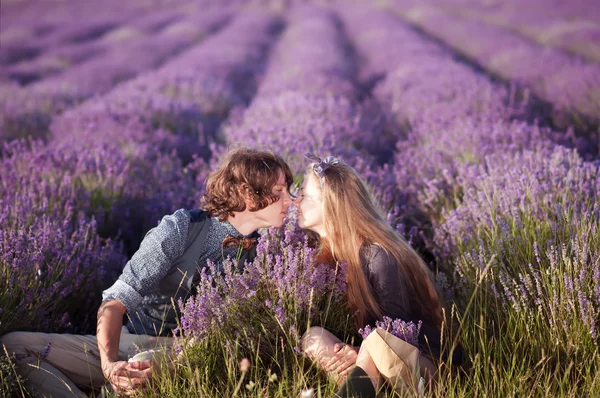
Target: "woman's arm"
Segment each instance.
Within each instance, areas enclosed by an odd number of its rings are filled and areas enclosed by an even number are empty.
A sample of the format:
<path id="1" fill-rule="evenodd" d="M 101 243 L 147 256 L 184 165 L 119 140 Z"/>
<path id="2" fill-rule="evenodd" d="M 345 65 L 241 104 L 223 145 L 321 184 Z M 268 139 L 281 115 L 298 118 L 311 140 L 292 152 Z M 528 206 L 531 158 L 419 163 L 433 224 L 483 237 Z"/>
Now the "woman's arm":
<path id="1" fill-rule="evenodd" d="M 374 293 L 382 311 L 383 315 L 392 318 L 400 318 L 407 321 L 411 320 L 412 313 L 410 302 L 410 293 L 401 273 L 400 275 L 398 263 L 395 258 L 381 247 L 377 245 L 372 245 L 366 254 L 365 259 L 365 270 L 370 285 Z"/>

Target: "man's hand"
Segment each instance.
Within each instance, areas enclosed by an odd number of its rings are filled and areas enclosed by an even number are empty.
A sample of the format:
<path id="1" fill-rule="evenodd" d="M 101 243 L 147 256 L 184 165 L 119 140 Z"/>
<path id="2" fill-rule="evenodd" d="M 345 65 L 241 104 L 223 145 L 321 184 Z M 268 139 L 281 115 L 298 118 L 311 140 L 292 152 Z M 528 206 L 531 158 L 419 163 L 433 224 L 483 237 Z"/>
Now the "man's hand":
<path id="1" fill-rule="evenodd" d="M 119 396 L 124 395 L 129 395 L 148 384 L 152 377 L 153 360 L 146 360 L 148 361 L 128 362 L 124 361 L 108 362 L 102 364 L 102 370 L 104 375 L 111 384 L 114 390 Z"/>
<path id="2" fill-rule="evenodd" d="M 334 354 L 330 360 L 325 365 L 324 369 L 328 372 L 344 377 L 348 374 L 352 366 L 356 363 L 359 347 L 355 347 L 347 344 L 338 343 L 334 345 Z"/>

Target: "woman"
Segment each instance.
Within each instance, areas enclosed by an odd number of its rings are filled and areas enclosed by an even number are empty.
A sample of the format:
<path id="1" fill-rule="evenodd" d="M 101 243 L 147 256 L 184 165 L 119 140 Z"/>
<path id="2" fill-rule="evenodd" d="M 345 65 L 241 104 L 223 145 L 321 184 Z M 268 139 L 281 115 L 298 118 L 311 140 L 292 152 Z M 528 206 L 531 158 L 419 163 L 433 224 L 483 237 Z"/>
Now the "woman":
<path id="1" fill-rule="evenodd" d="M 356 329 L 369 325 L 373 326 L 385 316 L 406 321 L 422 322 L 419 344 L 421 351 L 421 372 L 429 381 L 434 377 L 435 368 L 429 359 L 440 356 L 440 333 L 444 317 L 441 301 L 432 281 L 430 273 L 421 258 L 394 229 L 389 226 L 369 188 L 352 167 L 331 156 L 322 161 L 309 153 L 308 158 L 313 161 L 308 168 L 301 191 L 295 202 L 298 212 L 298 222 L 301 227 L 315 232 L 321 237 L 322 253 L 321 258 L 329 257 L 346 263 L 347 295 L 347 305 L 354 316 Z M 303 336 L 302 347 L 305 353 L 327 371 L 337 375 L 342 379 L 349 374 L 348 381 L 338 394 L 346 397 L 347 391 L 343 391 L 354 379 L 352 387 L 366 396 L 374 396 L 382 381 L 381 375 L 367 350 L 344 344 L 334 335 L 320 327 L 313 327 Z M 371 382 L 366 382 L 359 376 L 369 376 Z"/>

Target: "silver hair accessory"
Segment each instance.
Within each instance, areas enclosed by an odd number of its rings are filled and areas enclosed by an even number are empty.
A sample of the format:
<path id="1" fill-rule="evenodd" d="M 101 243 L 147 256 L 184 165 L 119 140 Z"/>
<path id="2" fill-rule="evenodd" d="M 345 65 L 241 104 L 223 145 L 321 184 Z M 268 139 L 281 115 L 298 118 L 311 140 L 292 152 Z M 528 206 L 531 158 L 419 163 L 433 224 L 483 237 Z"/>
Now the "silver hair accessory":
<path id="1" fill-rule="evenodd" d="M 326 169 L 333 165 L 340 163 L 339 159 L 333 156 L 328 156 L 323 160 L 312 153 L 308 153 L 304 156 L 308 159 L 312 161 L 312 162 L 309 166 L 319 178 L 321 187 L 323 190 L 324 182 L 324 177 Z"/>

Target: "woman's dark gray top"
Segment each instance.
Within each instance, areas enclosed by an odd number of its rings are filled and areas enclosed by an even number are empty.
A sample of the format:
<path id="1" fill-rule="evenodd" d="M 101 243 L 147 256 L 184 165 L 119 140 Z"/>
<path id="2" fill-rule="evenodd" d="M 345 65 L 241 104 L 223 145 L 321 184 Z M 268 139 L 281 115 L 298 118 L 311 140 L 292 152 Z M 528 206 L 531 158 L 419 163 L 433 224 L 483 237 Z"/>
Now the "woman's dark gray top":
<path id="1" fill-rule="evenodd" d="M 384 315 L 393 319 L 401 319 L 406 322 L 412 321 L 416 323 L 424 318 L 418 311 L 418 307 L 411 303 L 416 296 L 398 270 L 397 260 L 380 246 L 374 244 L 363 246 L 360 251 L 361 261 L 371 289 Z M 420 349 L 424 352 L 431 353 L 433 357 L 439 357 L 441 347 L 440 340 L 440 334 L 436 327 L 423 322 L 419 339 Z M 371 318 L 366 324 L 374 326 L 377 319 Z"/>
<path id="2" fill-rule="evenodd" d="M 128 316 L 127 327 L 132 333 L 154 335 L 169 335 L 172 330 L 176 328 L 177 304 L 179 299 L 185 300 L 189 295 L 194 293 L 194 286 L 198 272 L 210 261 L 216 265 L 218 270 L 225 258 L 237 259 L 238 246 L 221 247 L 222 241 L 228 234 L 237 237 L 244 237 L 228 222 L 222 222 L 201 210 L 189 210 L 179 209 L 174 214 L 163 217 L 158 226 L 148 231 L 141 244 L 139 249 L 128 262 L 118 280 L 109 288 L 103 292 L 103 301 L 118 300 L 126 307 Z M 242 267 L 246 260 L 251 261 L 255 256 L 255 249 L 244 251 L 238 260 L 238 268 Z M 258 237 L 256 232 L 250 236 Z"/>

